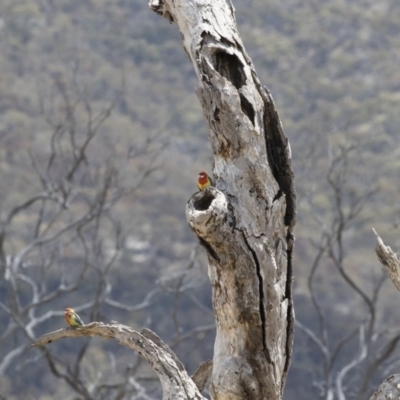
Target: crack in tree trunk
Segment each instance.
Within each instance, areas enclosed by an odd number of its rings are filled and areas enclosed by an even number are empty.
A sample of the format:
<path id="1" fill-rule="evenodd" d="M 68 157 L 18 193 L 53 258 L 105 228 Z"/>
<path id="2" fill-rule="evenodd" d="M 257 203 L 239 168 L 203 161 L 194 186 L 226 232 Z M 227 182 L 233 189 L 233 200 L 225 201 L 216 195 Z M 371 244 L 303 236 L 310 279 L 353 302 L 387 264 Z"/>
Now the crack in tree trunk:
<path id="1" fill-rule="evenodd" d="M 268 347 L 266 341 L 266 333 L 265 328 L 267 321 L 266 321 L 264 296 L 265 298 L 264 289 L 264 285 L 263 278 L 261 274 L 260 264 L 258 260 L 257 256 L 255 252 L 251 247 L 245 235 L 242 231 L 243 238 L 247 246 L 253 257 L 256 266 L 258 279 L 259 279 L 259 286 L 258 284 L 259 292 L 259 305 L 261 321 L 261 331 L 262 335 L 263 351 L 266 357 L 268 363 L 272 364 L 272 360 L 268 350 Z"/>
<path id="2" fill-rule="evenodd" d="M 168 13 L 180 28 L 184 47 L 192 62 L 199 81 L 198 94 L 209 130 L 209 136 L 214 156 L 215 188 L 196 194 L 190 199 L 186 210 L 188 222 L 209 254 L 209 274 L 213 290 L 213 300 L 217 330 L 211 382 L 211 393 L 214 400 L 240 400 L 250 397 L 254 399 L 280 399 L 290 361 L 293 340 L 292 269 L 293 228 L 295 221 L 295 195 L 289 143 L 284 133 L 271 96 L 267 90 L 260 84 L 251 61 L 244 49 L 236 29 L 233 7 L 226 1 L 166 1 L 150 2 L 162 14 Z"/>
<path id="3" fill-rule="evenodd" d="M 186 207 L 187 221 L 209 254 L 209 267 L 208 271 L 212 287 L 212 297 L 216 323 L 216 336 L 212 366 L 210 392 L 213 400 L 232 400 L 257 399 L 280 400 L 291 356 L 293 335 L 292 278 L 291 262 L 293 242 L 292 228 L 295 222 L 295 195 L 289 143 L 284 133 L 271 96 L 260 84 L 251 61 L 244 49 L 237 31 L 233 6 L 225 0 L 149 0 L 149 7 L 177 24 L 181 32 L 184 48 L 192 62 L 199 81 L 198 95 L 209 130 L 209 137 L 214 155 L 214 168 L 215 186 L 193 195 Z M 176 385 L 179 398 L 201 398 L 173 355 L 167 352 L 169 364 L 155 362 L 149 355 L 152 346 L 141 347 L 136 341 L 138 351 L 148 358 L 154 368 L 160 375 L 165 397 L 170 399 Z M 123 344 L 132 344 L 128 339 Z M 166 349 L 159 344 L 158 349 Z"/>

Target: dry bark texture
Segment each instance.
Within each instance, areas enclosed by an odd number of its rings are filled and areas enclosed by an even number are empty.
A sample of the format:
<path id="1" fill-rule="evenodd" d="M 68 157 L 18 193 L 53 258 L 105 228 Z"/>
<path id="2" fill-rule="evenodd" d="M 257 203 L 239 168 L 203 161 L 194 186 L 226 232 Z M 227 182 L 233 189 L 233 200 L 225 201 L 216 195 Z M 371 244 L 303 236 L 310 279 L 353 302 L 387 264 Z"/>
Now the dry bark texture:
<path id="1" fill-rule="evenodd" d="M 385 269 L 388 273 L 392 281 L 396 288 L 400 291 L 400 261 L 396 254 L 392 251 L 390 247 L 385 245 L 380 237 L 374 229 L 373 230 L 377 237 L 377 243 L 375 251 L 380 262 Z"/>
<path id="2" fill-rule="evenodd" d="M 396 374 L 388 377 L 379 387 L 372 396 L 369 400 L 395 400 L 400 398 L 400 375 Z"/>
<path id="3" fill-rule="evenodd" d="M 113 324 L 107 325 L 100 322 L 94 322 L 77 329 L 62 329 L 44 335 L 34 341 L 32 346 L 35 347 L 43 346 L 64 338 L 92 336 L 97 336 L 106 339 L 116 339 L 120 344 L 138 352 L 147 360 L 159 377 L 162 387 L 164 400 L 205 400 L 183 366 L 169 347 L 153 332 L 147 329 L 138 332 L 127 326 L 119 324 Z"/>
<path id="4" fill-rule="evenodd" d="M 378 259 L 382 265 L 387 271 L 395 287 L 400 291 L 400 261 L 397 255 L 393 252 L 389 246 L 386 246 L 374 228 L 373 230 L 377 238 L 377 244 L 375 249 Z M 373 395 L 370 400 L 377 400 L 400 399 L 400 373 L 389 377 L 382 383 Z"/>
<path id="5" fill-rule="evenodd" d="M 210 392 L 214 400 L 265 399 L 281 399 L 292 350 L 293 329 L 292 282 L 292 256 L 293 240 L 292 229 L 295 222 L 295 195 L 289 143 L 284 133 L 270 93 L 260 84 L 252 63 L 245 50 L 237 31 L 233 6 L 225 0 L 149 0 L 150 8 L 177 24 L 181 33 L 184 47 L 192 62 L 199 81 L 198 94 L 209 130 L 209 135 L 214 155 L 214 177 L 216 187 L 194 195 L 187 205 L 187 220 L 209 254 L 209 275 L 213 290 L 213 303 L 216 320 L 216 334 Z"/>
<path id="6" fill-rule="evenodd" d="M 177 24 L 182 35 L 183 45 L 191 60 L 199 80 L 198 94 L 207 124 L 215 161 L 214 170 L 215 186 L 194 195 L 188 203 L 186 211 L 188 222 L 207 251 L 209 258 L 209 276 L 211 281 L 216 322 L 216 337 L 213 360 L 202 366 L 191 379 L 172 351 L 151 331 L 145 330 L 140 333 L 126 326 L 115 324 L 92 323 L 75 330 L 60 330 L 37 339 L 33 345 L 40 346 L 65 337 L 92 336 L 111 338 L 143 355 L 159 376 L 163 389 L 164 399 L 203 399 L 194 382 L 202 389 L 208 386 L 213 400 L 281 399 L 291 357 L 293 336 L 292 273 L 293 228 L 295 221 L 295 195 L 289 143 L 284 133 L 270 93 L 260 84 L 252 63 L 245 51 L 237 31 L 233 6 L 225 0 L 149 0 L 150 8 Z"/>

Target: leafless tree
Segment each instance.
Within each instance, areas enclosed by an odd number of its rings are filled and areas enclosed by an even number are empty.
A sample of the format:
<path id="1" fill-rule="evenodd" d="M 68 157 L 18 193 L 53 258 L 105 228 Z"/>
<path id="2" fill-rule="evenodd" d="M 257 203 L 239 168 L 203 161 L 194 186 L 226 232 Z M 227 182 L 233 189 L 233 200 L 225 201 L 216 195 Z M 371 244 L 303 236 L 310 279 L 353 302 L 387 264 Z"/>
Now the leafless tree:
<path id="1" fill-rule="evenodd" d="M 33 345 L 46 348 L 46 344 L 66 337 L 97 336 L 116 339 L 121 344 L 140 353 L 150 364 L 160 379 L 165 399 L 202 399 L 201 390 L 208 388 L 213 399 L 281 399 L 291 357 L 294 325 L 292 298 L 292 269 L 293 227 L 295 223 L 295 195 L 289 143 L 284 133 L 270 93 L 260 83 L 251 61 L 244 48 L 237 31 L 233 6 L 228 1 L 189 1 L 149 0 L 150 9 L 179 25 L 184 47 L 192 62 L 199 81 L 198 94 L 209 130 L 209 135 L 214 155 L 214 186 L 196 194 L 189 200 L 186 211 L 187 220 L 207 252 L 215 317 L 216 335 L 213 360 L 202 365 L 192 379 L 170 348 L 148 329 L 138 332 L 122 324 L 94 322 L 75 330 L 59 330 L 36 339 Z M 345 386 L 353 384 L 356 378 L 360 388 L 358 395 L 360 399 L 369 389 L 370 378 L 381 361 L 388 357 L 398 338 L 394 336 L 382 347 L 373 347 L 380 334 L 375 319 L 375 307 L 383 280 L 379 278 L 371 293 L 367 293 L 346 270 L 342 235 L 359 213 L 366 197 L 351 196 L 344 205 L 343 181 L 346 177 L 345 165 L 350 148 L 343 148 L 332 163 L 328 178 L 334 200 L 334 215 L 331 226 L 323 232 L 309 280 L 309 286 L 321 329 L 317 334 L 299 322 L 298 326 L 313 341 L 324 357 L 324 370 L 321 385 L 321 399 L 345 398 Z M 314 291 L 314 278 L 323 255 L 329 259 L 342 280 L 358 295 L 365 310 L 356 327 L 334 347 L 330 346 L 326 319 Z M 354 358 L 335 369 L 338 356 L 350 342 L 357 345 Z M 79 380 L 79 371 L 75 370 L 64 379 L 74 379 L 75 390 L 85 399 L 94 395 Z M 185 287 L 185 275 L 178 277 L 174 290 L 176 303 Z M 174 312 L 175 338 L 178 342 L 185 337 L 180 330 L 177 314 Z M 96 295 L 95 305 L 105 300 L 106 285 Z M 110 224 L 116 243 L 118 239 L 118 225 Z M 72 168 L 67 178 L 73 177 L 80 168 Z M 130 307 L 107 300 L 109 304 L 122 308 Z M 101 270 L 109 271 L 113 257 Z M 101 204 L 109 204 L 107 195 L 103 194 Z M 78 152 L 76 159 L 84 161 L 86 157 Z M 83 249 L 88 241 L 80 238 Z M 361 374 L 353 374 L 362 365 Z M 213 329 L 211 324 L 200 329 Z M 136 397 L 144 396 L 139 390 Z M 29 331 L 25 334 L 33 340 Z M 87 268 L 93 268 L 93 261 Z"/>
<path id="2" fill-rule="evenodd" d="M 159 168 L 159 157 L 165 147 L 164 141 L 149 134 L 143 143 L 132 143 L 126 147 L 125 157 L 121 157 L 103 131 L 104 124 L 115 110 L 123 93 L 123 79 L 120 92 L 102 109 L 92 97 L 90 85 L 80 78 L 79 62 L 68 78 L 60 72 L 53 74 L 50 87 L 40 86 L 38 90 L 41 115 L 47 126 L 48 141 L 45 147 L 33 147 L 27 155 L 32 169 L 24 178 L 28 182 L 27 197 L 18 203 L 14 202 L 12 192 L 3 204 L 0 237 L 0 251 L 2 286 L 0 301 L 0 318 L 7 323 L 0 337 L 0 374 L 4 379 L 16 370 L 25 375 L 40 359 L 40 365 L 47 365 L 49 376 L 56 378 L 53 382 L 64 382 L 60 386 L 83 399 L 122 399 L 126 398 L 149 399 L 159 394 L 159 381 L 140 356 L 126 358 L 122 364 L 120 358 L 110 350 L 104 349 L 104 359 L 95 366 L 89 361 L 100 357 L 92 340 L 76 343 L 72 356 L 66 358 L 55 349 L 42 347 L 39 352 L 29 351 L 32 341 L 51 327 L 63 325 L 63 311 L 66 306 L 71 306 L 84 317 L 85 321 L 102 320 L 108 321 L 114 315 L 134 316 L 143 313 L 150 322 L 155 302 L 164 296 L 174 298 L 171 313 L 176 333 L 171 340 L 171 347 L 178 350 L 189 341 L 195 342 L 199 336 L 212 335 L 215 329 L 212 319 L 212 311 L 197 298 L 195 289 L 199 286 L 199 275 L 198 245 L 193 251 L 187 265 L 174 272 L 161 275 L 138 304 L 125 303 L 115 296 L 117 270 L 124 267 L 124 250 L 126 230 L 120 216 L 119 202 L 127 196 L 133 197 L 151 174 Z M 180 315 L 182 296 L 209 316 L 209 322 L 184 332 Z M 8 396 L 5 383 L 0 389 L 0 395 Z"/>
<path id="3" fill-rule="evenodd" d="M 346 245 L 346 237 L 359 219 L 364 206 L 377 191 L 373 187 L 359 194 L 354 190 L 351 173 L 348 166 L 351 160 L 355 159 L 358 148 L 354 144 L 338 146 L 337 150 L 332 151 L 332 157 L 327 177 L 329 196 L 332 206 L 331 213 L 325 212 L 323 217 L 313 214 L 322 230 L 318 242 L 310 241 L 316 251 L 308 279 L 308 287 L 312 305 L 318 320 L 318 330 L 313 330 L 300 320 L 296 320 L 296 326 L 313 344 L 315 349 L 321 354 L 322 367 L 315 365 L 314 373 L 316 386 L 321 399 L 344 399 L 348 398 L 365 399 L 373 390 L 373 378 L 382 364 L 390 358 L 400 338 L 398 331 L 388 332 L 386 328 L 382 328 L 377 316 L 379 305 L 379 295 L 386 277 L 385 273 L 369 280 L 373 283 L 371 288 L 352 275 L 347 265 L 348 245 Z M 347 288 L 348 297 L 344 301 L 351 304 L 347 308 L 358 309 L 357 313 L 352 313 L 352 323 L 339 323 L 341 317 L 333 308 L 329 309 L 323 300 L 319 286 L 327 287 L 319 282 L 323 279 L 331 281 L 330 286 L 334 286 L 338 282 L 342 282 Z M 340 337 L 337 336 L 337 325 L 348 327 L 346 332 L 344 328 Z M 331 321 L 334 316 L 336 321 L 332 326 Z M 339 300 L 337 307 L 343 307 Z M 308 200 L 312 203 L 312 197 Z"/>
<path id="4" fill-rule="evenodd" d="M 212 399 L 281 398 L 291 356 L 294 324 L 291 287 L 292 283 L 292 270 L 293 226 L 295 222 L 295 196 L 289 144 L 283 130 L 270 93 L 261 84 L 238 35 L 232 4 L 224 1 L 203 2 L 195 1 L 149 1 L 152 10 L 177 23 L 183 38 L 184 47 L 192 62 L 199 80 L 198 95 L 204 111 L 214 155 L 214 168 L 215 186 L 193 196 L 189 201 L 186 212 L 188 221 L 208 254 L 209 270 L 213 293 L 213 303 L 216 321 L 216 340 L 213 361 L 203 365 L 201 382 L 210 382 L 209 388 Z M 152 345 L 139 349 L 158 374 L 164 391 L 164 398 L 203 398 L 177 361 L 176 367 L 159 368 L 159 364 L 165 365 L 166 359 L 173 357 L 169 348 L 155 337 L 153 344 L 158 348 L 159 355 L 157 363 L 152 358 Z M 85 329 L 86 334 L 109 335 L 121 341 L 118 328 L 128 333 L 127 340 L 139 334 L 117 325 L 89 324 Z M 83 333 L 78 330 L 70 332 L 59 331 L 36 341 L 37 346 L 65 336 L 79 336 Z M 176 339 L 183 339 L 176 322 Z M 175 290 L 178 296 L 182 283 L 179 279 Z"/>
<path id="5" fill-rule="evenodd" d="M 149 398 L 141 381 L 154 380 L 154 374 L 136 374 L 142 364 L 142 358 L 135 358 L 123 377 L 115 379 L 116 364 L 110 352 L 110 371 L 96 370 L 94 379 L 88 379 L 94 373 L 83 361 L 92 350 L 91 341 L 85 341 L 76 351 L 77 357 L 72 360 L 64 359 L 45 347 L 39 354 L 26 357 L 26 352 L 35 338 L 47 327 L 61 322 L 64 308 L 72 304 L 77 311 L 85 313 L 89 320 L 99 319 L 104 306 L 133 313 L 148 308 L 158 293 L 165 291 L 161 284 L 156 285 L 138 305 L 124 305 L 112 297 L 113 281 L 111 277 L 123 245 L 124 235 L 116 211 L 120 199 L 135 192 L 157 167 L 157 158 L 164 147 L 150 141 L 127 148 L 126 159 L 117 158 L 113 147 L 101 145 L 101 128 L 116 106 L 121 94 L 102 109 L 96 110 L 88 88 L 78 83 L 79 69 L 75 68 L 70 82 L 60 74 L 55 75 L 49 94 L 40 93 L 40 107 L 43 118 L 47 123 L 49 139 L 47 147 L 29 151 L 31 170 L 27 177 L 30 193 L 27 198 L 15 202 L 10 193 L 10 200 L 4 205 L 0 229 L 0 269 L 2 281 L 2 292 L 0 304 L 0 317 L 6 324 L 0 335 L 0 375 L 4 377 L 10 366 L 22 371 L 36 363 L 38 359 L 45 359 L 52 373 L 84 399 L 117 398 L 132 395 L 142 398 Z M 127 166 L 133 157 L 145 159 L 145 163 L 134 171 L 135 179 L 127 182 L 124 178 Z M 79 304 L 74 296 L 79 292 L 79 301 L 86 300 Z"/>

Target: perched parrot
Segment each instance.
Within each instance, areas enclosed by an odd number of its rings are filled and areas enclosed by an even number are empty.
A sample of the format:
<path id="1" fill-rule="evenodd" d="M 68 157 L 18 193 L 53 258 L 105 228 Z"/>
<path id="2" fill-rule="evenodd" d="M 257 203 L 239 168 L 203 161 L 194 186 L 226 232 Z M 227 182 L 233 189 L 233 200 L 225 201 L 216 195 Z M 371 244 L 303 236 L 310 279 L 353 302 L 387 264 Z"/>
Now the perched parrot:
<path id="1" fill-rule="evenodd" d="M 84 324 L 82 320 L 76 312 L 71 308 L 67 308 L 65 309 L 64 318 L 67 324 L 68 325 L 72 328 L 74 329 L 78 327 L 83 326 Z"/>
<path id="2" fill-rule="evenodd" d="M 199 190 L 201 191 L 210 186 L 213 186 L 213 182 L 206 172 L 202 171 L 201 171 L 198 176 L 197 185 Z"/>

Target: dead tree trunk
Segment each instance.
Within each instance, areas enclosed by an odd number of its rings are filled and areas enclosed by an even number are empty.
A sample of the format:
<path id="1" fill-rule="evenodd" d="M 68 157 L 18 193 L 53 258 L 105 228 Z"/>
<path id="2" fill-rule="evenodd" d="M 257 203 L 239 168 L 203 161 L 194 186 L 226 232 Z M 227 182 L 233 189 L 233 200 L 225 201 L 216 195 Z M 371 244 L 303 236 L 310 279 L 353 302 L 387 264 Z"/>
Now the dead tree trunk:
<path id="1" fill-rule="evenodd" d="M 88 336 L 94 335 L 116 339 L 122 344 L 140 352 L 151 364 L 160 377 L 165 399 L 201 399 L 200 390 L 210 382 L 209 388 L 213 400 L 281 399 L 291 357 L 293 336 L 292 272 L 293 228 L 295 221 L 295 194 L 289 143 L 284 133 L 270 93 L 260 84 L 252 63 L 245 50 L 237 31 L 233 7 L 228 0 L 149 0 L 149 8 L 177 23 L 182 35 L 184 47 L 192 62 L 199 81 L 198 95 L 203 108 L 214 155 L 214 168 L 215 186 L 196 194 L 189 200 L 186 211 L 188 222 L 207 251 L 209 259 L 209 274 L 213 291 L 213 303 L 216 321 L 216 337 L 213 362 L 204 364 L 191 380 L 170 349 L 151 333 L 140 334 L 128 327 L 93 323 L 77 329 L 57 331 L 36 340 L 33 345 L 41 346 L 65 337 Z"/>
<path id="2" fill-rule="evenodd" d="M 215 187 L 194 195 L 186 206 L 188 222 L 208 252 L 209 260 L 209 275 L 212 285 L 217 334 L 215 344 L 210 392 L 214 400 L 265 399 L 281 399 L 291 357 L 293 336 L 292 273 L 293 226 L 295 222 L 295 195 L 289 143 L 284 133 L 270 93 L 260 84 L 251 60 L 246 53 L 236 28 L 233 6 L 225 0 L 149 0 L 151 9 L 175 22 L 180 29 L 184 47 L 192 62 L 199 81 L 198 94 L 207 124 L 215 162 L 214 169 Z"/>

